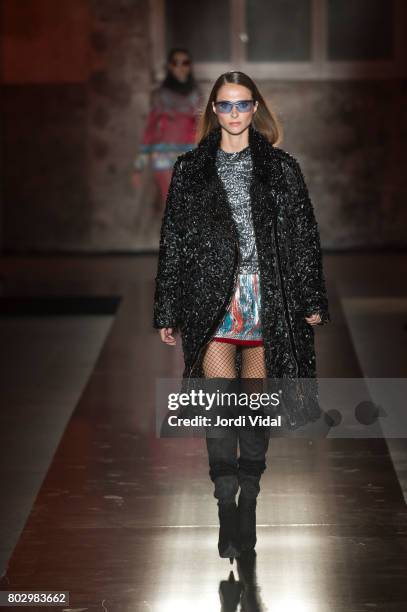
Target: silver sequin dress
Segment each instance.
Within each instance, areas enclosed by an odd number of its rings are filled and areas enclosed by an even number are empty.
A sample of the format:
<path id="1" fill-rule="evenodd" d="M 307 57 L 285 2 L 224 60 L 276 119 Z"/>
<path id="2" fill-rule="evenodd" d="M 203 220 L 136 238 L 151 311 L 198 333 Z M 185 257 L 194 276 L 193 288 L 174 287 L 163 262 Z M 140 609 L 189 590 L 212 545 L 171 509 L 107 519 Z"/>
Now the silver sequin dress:
<path id="1" fill-rule="evenodd" d="M 216 168 L 226 191 L 239 238 L 240 261 L 237 281 L 234 294 L 227 312 L 214 334 L 214 340 L 252 346 L 263 344 L 260 316 L 261 306 L 261 293 L 260 289 L 258 259 L 251 212 L 250 193 L 250 186 L 252 175 L 252 159 L 249 145 L 240 151 L 229 153 L 218 147 L 216 162 Z"/>

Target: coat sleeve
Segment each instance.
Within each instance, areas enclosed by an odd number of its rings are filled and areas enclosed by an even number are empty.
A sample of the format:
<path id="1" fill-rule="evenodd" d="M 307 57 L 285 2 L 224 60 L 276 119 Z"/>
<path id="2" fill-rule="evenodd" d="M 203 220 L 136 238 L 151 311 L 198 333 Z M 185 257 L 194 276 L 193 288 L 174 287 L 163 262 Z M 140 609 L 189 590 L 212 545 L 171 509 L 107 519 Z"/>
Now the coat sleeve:
<path id="1" fill-rule="evenodd" d="M 295 255 L 293 259 L 297 277 L 300 283 L 304 312 L 304 316 L 309 316 L 314 313 L 319 313 L 321 317 L 320 325 L 326 324 L 331 320 L 329 311 L 327 294 L 323 269 L 322 254 L 318 224 L 316 220 L 313 207 L 302 171 L 298 161 L 293 158 L 289 170 L 286 175 L 288 182 L 291 199 L 291 220 L 293 231 L 293 247 Z"/>
<path id="2" fill-rule="evenodd" d="M 155 279 L 153 327 L 157 329 L 168 327 L 176 328 L 178 323 L 179 309 L 179 297 L 181 266 L 181 253 L 184 222 L 184 196 L 182 184 L 182 177 L 181 162 L 179 158 L 175 162 L 169 188 L 161 227 L 157 273 Z"/>

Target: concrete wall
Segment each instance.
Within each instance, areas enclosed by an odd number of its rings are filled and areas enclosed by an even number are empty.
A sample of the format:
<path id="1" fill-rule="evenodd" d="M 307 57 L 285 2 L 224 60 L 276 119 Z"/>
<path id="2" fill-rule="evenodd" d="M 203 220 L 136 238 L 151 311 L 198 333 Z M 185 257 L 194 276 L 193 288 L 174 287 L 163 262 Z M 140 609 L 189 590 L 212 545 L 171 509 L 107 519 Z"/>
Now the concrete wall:
<path id="1" fill-rule="evenodd" d="M 3 0 L 1 6 L 2 42 L 1 55 L 2 99 L 3 203 L 2 210 L 3 232 L 2 240 L 4 249 L 9 250 L 70 248 L 87 242 L 90 230 L 89 186 L 87 157 L 88 85 L 90 70 L 89 38 L 91 19 L 88 3 L 84 0 L 71 0 L 67 2 L 55 2 L 51 0 L 26 0 L 22 2 Z"/>
<path id="2" fill-rule="evenodd" d="M 149 32 L 149 0 L 73 0 L 58 2 L 51 0 L 3 0 L 1 7 L 3 30 L 1 68 L 3 94 L 3 174 L 2 247 L 7 251 L 40 250 L 75 250 L 94 251 L 151 249 L 158 245 L 159 226 L 151 214 L 155 188 L 148 182 L 137 193 L 131 183 L 132 164 L 147 116 L 150 90 L 153 86 Z M 404 203 L 407 193 L 405 168 L 407 145 L 406 80 L 266 81 L 258 83 L 267 100 L 277 111 L 285 129 L 285 139 L 281 146 L 295 156 L 302 165 L 320 225 L 323 246 L 333 248 L 406 245 L 407 212 Z M 211 84 L 203 82 L 203 89 L 208 92 Z"/>

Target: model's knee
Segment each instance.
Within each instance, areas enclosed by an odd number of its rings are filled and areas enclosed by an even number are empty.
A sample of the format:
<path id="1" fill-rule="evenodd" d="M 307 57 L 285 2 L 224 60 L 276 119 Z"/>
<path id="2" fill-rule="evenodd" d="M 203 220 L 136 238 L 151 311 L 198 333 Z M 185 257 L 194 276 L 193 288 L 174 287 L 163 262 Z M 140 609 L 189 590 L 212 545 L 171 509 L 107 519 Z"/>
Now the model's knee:
<path id="1" fill-rule="evenodd" d="M 240 473 L 244 473 L 249 475 L 256 476 L 260 477 L 263 472 L 265 471 L 266 467 L 266 463 L 264 458 L 257 460 L 250 459 L 243 457 L 239 457 L 238 461 L 239 471 Z"/>
<path id="2" fill-rule="evenodd" d="M 237 475 L 227 475 L 225 476 L 218 476 L 214 481 L 215 488 L 214 493 L 214 497 L 221 501 L 226 501 L 233 500 L 238 491 L 239 485 L 238 479 Z"/>
<path id="3" fill-rule="evenodd" d="M 237 461 L 210 461 L 210 466 L 209 475 L 212 481 L 220 477 L 225 476 L 232 476 L 237 477 L 238 465 Z"/>
<path id="4" fill-rule="evenodd" d="M 257 497 L 260 491 L 260 480 L 261 476 L 256 476 L 250 475 L 243 473 L 239 473 L 238 477 L 241 493 L 245 498 L 252 499 Z"/>
<path id="5" fill-rule="evenodd" d="M 246 498 L 256 498 L 260 491 L 260 481 L 262 473 L 266 470 L 266 465 L 265 460 L 253 460 L 243 457 L 239 457 L 239 464 L 238 477 L 241 493 Z"/>

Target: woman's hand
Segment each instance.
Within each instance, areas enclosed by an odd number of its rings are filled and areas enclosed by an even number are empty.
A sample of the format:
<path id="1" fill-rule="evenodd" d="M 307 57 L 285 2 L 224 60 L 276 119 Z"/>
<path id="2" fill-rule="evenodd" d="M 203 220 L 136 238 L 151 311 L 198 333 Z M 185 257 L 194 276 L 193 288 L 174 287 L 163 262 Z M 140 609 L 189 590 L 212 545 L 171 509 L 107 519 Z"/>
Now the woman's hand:
<path id="1" fill-rule="evenodd" d="M 161 340 L 165 343 L 172 346 L 176 345 L 176 340 L 174 337 L 174 330 L 171 326 L 170 328 L 165 328 L 159 329 L 159 332 Z"/>
<path id="2" fill-rule="evenodd" d="M 321 317 L 319 313 L 315 313 L 307 317 L 305 317 L 306 322 L 312 325 L 315 325 L 321 322 Z"/>

